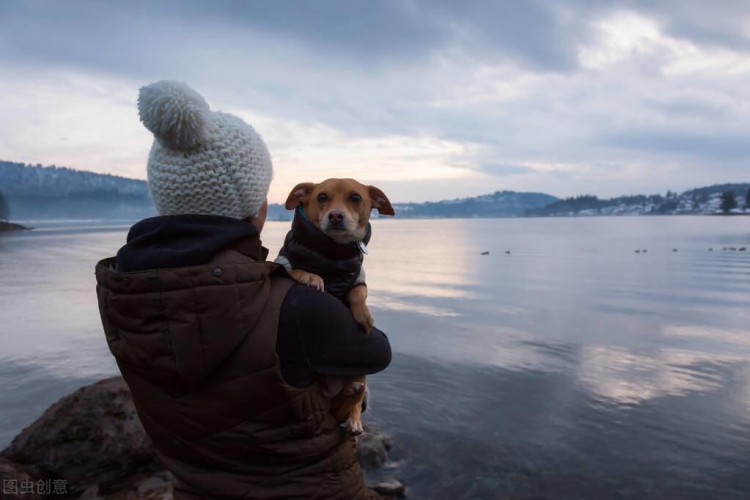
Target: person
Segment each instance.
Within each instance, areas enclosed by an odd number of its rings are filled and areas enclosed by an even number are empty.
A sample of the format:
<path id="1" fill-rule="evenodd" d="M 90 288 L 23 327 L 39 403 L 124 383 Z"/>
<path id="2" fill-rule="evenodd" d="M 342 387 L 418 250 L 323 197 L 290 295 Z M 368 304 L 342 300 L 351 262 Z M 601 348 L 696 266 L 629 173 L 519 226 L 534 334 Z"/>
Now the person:
<path id="1" fill-rule="evenodd" d="M 340 377 L 369 375 L 387 368 L 392 356 L 387 336 L 376 328 L 367 336 L 338 298 L 292 282 L 280 265 L 266 261 L 267 251 L 259 240 L 267 214 L 267 194 L 272 176 L 271 157 L 258 132 L 234 115 L 211 111 L 203 98 L 183 82 L 161 81 L 141 88 L 137 104 L 142 123 L 156 136 L 147 163 L 148 185 L 158 216 L 137 222 L 129 231 L 126 244 L 113 256 L 96 264 L 97 296 L 107 343 L 131 392 L 137 413 L 161 460 L 174 476 L 174 498 L 234 498 L 285 499 L 302 498 L 357 499 L 370 497 L 356 459 L 356 440 L 343 431 L 330 413 L 330 384 L 322 383 Z"/>

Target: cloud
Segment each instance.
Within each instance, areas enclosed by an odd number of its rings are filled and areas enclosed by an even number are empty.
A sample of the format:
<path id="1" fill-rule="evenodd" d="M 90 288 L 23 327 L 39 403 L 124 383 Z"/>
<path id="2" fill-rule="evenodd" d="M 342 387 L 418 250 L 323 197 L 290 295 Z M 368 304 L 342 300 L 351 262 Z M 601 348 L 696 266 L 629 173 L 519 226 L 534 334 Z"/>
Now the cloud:
<path id="1" fill-rule="evenodd" d="M 696 1 L 627 2 L 579 0 L 562 5 L 543 1 L 515 2 L 479 1 L 466 3 L 426 0 L 361 2 L 335 1 L 202 2 L 169 0 L 161 2 L 0 2 L 0 91 L 15 98 L 0 102 L 0 126 L 4 130 L 0 156 L 12 160 L 60 164 L 143 177 L 150 137 L 136 119 L 135 98 L 139 86 L 164 77 L 186 81 L 205 96 L 212 108 L 239 114 L 258 129 L 272 148 L 277 174 L 273 192 L 279 197 L 286 183 L 342 173 L 391 186 L 407 200 L 463 196 L 504 189 L 546 191 L 561 197 L 587 191 L 602 195 L 687 188 L 706 183 L 744 180 L 748 150 L 742 143 L 750 127 L 747 80 L 750 70 L 750 4 L 726 0 L 719 7 Z"/>
<path id="2" fill-rule="evenodd" d="M 725 119 L 731 119 L 733 114 L 732 103 L 724 101 L 713 101 L 708 99 L 704 99 L 701 95 L 693 96 L 678 96 L 674 97 L 668 96 L 644 98 L 643 105 L 655 113 L 661 113 L 663 117 L 681 117 L 687 120 L 692 120 L 701 121 L 705 119 L 718 121 Z"/>
<path id="3" fill-rule="evenodd" d="M 499 176 L 520 175 L 529 173 L 534 171 L 534 169 L 526 166 L 494 163 L 484 163 L 478 166 L 480 170 L 494 176 Z"/>

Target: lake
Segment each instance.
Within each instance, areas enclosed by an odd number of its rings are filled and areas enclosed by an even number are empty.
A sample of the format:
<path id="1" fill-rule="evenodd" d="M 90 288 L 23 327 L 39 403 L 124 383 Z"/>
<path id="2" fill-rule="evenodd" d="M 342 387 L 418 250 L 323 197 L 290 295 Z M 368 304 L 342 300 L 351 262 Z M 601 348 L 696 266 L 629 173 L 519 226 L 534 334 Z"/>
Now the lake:
<path id="1" fill-rule="evenodd" d="M 376 220 L 365 263 L 375 324 L 388 333 L 395 356 L 387 371 L 369 378 L 373 407 L 364 415 L 394 435 L 395 445 L 387 473 L 407 484 L 409 498 L 461 499 L 508 498 L 614 498 L 745 499 L 750 497 L 750 252 L 722 250 L 726 247 L 750 247 L 750 217 L 657 217 L 428 220 Z M 0 388 L 0 449 L 57 399 L 84 384 L 118 373 L 102 334 L 95 296 L 94 264 L 124 244 L 126 223 L 42 223 L 35 231 L 0 235 Z M 290 223 L 268 222 L 263 242 L 276 254 Z"/>

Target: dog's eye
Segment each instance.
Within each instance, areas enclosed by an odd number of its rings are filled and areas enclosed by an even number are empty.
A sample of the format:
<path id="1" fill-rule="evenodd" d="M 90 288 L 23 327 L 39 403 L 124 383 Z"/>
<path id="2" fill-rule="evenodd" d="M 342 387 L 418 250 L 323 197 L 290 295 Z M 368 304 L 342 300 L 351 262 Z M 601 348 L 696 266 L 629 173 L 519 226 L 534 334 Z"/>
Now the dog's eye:
<path id="1" fill-rule="evenodd" d="M 362 201 L 362 197 L 358 194 L 355 193 L 351 195 L 350 198 L 353 202 L 358 203 Z"/>
<path id="2" fill-rule="evenodd" d="M 328 196 L 326 194 L 322 193 L 317 196 L 317 200 L 319 203 L 323 203 L 327 201 L 328 200 Z"/>

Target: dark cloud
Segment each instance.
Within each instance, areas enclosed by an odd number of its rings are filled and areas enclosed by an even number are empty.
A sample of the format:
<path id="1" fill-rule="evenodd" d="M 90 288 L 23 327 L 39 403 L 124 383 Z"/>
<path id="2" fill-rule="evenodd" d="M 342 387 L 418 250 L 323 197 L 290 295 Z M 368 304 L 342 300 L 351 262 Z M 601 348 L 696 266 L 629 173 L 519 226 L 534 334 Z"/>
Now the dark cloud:
<path id="1" fill-rule="evenodd" d="M 706 160 L 718 160 L 733 161 L 750 159 L 750 142 L 747 134 L 718 132 L 709 130 L 699 131 L 689 131 L 667 130 L 652 128 L 634 128 L 627 130 L 606 134 L 600 137 L 602 144 L 634 151 L 654 153 L 664 156 L 699 158 Z"/>
<path id="2" fill-rule="evenodd" d="M 78 65 L 135 76 L 157 70 L 178 72 L 214 52 L 221 59 L 221 47 L 244 56 L 237 64 L 250 64 L 264 52 L 275 52 L 274 41 L 295 41 L 326 65 L 332 60 L 341 60 L 343 65 L 374 70 L 406 64 L 416 64 L 437 56 L 472 58 L 485 63 L 508 61 L 541 72 L 565 72 L 579 70 L 578 49 L 594 39 L 593 21 L 606 14 L 630 9 L 656 18 L 666 32 L 682 39 L 737 48 L 750 48 L 750 40 L 737 20 L 750 17 L 750 3 L 745 0 L 725 0 L 709 3 L 700 0 L 626 1 L 575 0 L 564 4 L 540 0 L 517 1 L 475 0 L 466 3 L 449 0 L 385 0 L 369 1 L 329 0 L 304 1 L 290 0 L 254 1 L 229 0 L 217 2 L 186 0 L 106 2 L 88 0 L 60 2 L 10 0 L 0 3 L 0 43 L 4 49 L 2 59 L 12 58 L 54 64 Z M 251 44 L 264 36 L 264 44 Z"/>
<path id="3" fill-rule="evenodd" d="M 658 19 L 665 33 L 680 39 L 688 40 L 700 45 L 708 44 L 733 49 L 750 49 L 750 38 L 739 20 L 750 18 L 750 3 L 746 0 L 719 0 L 708 2 L 701 0 L 639 0 L 625 3 L 637 11 Z"/>
<path id="4" fill-rule="evenodd" d="M 568 69 L 577 66 L 575 43 L 584 37 L 585 25 L 579 22 L 565 22 L 548 1 L 510 1 L 476 0 L 469 2 L 457 2 L 450 0 L 392 0 L 365 2 L 354 2 L 346 0 L 306 2 L 282 0 L 271 2 L 231 2 L 223 5 L 214 15 L 261 30 L 266 30 L 331 50 L 350 53 L 366 61 L 384 56 L 400 58 L 423 57 L 444 51 L 460 50 L 485 59 L 512 59 L 539 69 Z M 192 5 L 202 11 L 206 3 Z"/>
<path id="5" fill-rule="evenodd" d="M 434 3 L 426 0 L 421 4 L 425 12 L 435 8 L 457 34 L 455 39 L 465 42 L 467 50 L 474 51 L 486 60 L 510 59 L 539 71 L 568 71 L 578 67 L 577 54 L 577 45 L 590 37 L 585 17 L 567 17 L 553 3 L 544 1 L 500 2 L 489 0 L 483 1 L 461 2 L 448 1 Z"/>
<path id="6" fill-rule="evenodd" d="M 230 1 L 215 2 L 174 0 L 157 2 L 139 0 L 127 2 L 78 1 L 74 2 L 3 2 L 0 13 L 1 37 L 10 52 L 28 59 L 76 61 L 103 69 L 130 71 L 155 63 L 190 64 L 190 53 L 203 41 L 222 36 L 230 28 L 291 40 L 320 51 L 319 57 L 346 57 L 350 64 L 364 65 L 391 64 L 394 60 L 417 61 L 444 52 L 459 53 L 480 59 L 509 60 L 540 70 L 568 70 L 576 67 L 576 45 L 586 34 L 586 25 L 579 20 L 567 21 L 546 1 L 502 2 L 487 0 L 464 2 L 428 0 L 384 0 L 363 2 L 322 0 L 311 2 L 287 0 L 260 2 Z M 249 63 L 255 51 L 267 51 L 273 47 L 247 46 Z"/>
<path id="7" fill-rule="evenodd" d="M 294 0 L 276 0 L 272 2 L 250 2 L 234 0 L 227 2 L 179 2 L 183 16 L 194 19 L 206 19 L 216 22 L 264 32 L 299 41 L 304 44 L 355 57 L 376 60 L 386 57 L 418 57 L 440 48 L 444 35 L 442 23 L 431 16 L 430 12 L 411 7 L 409 2 L 394 0 L 367 2 L 354 2 L 345 0 L 302 2 Z"/>

